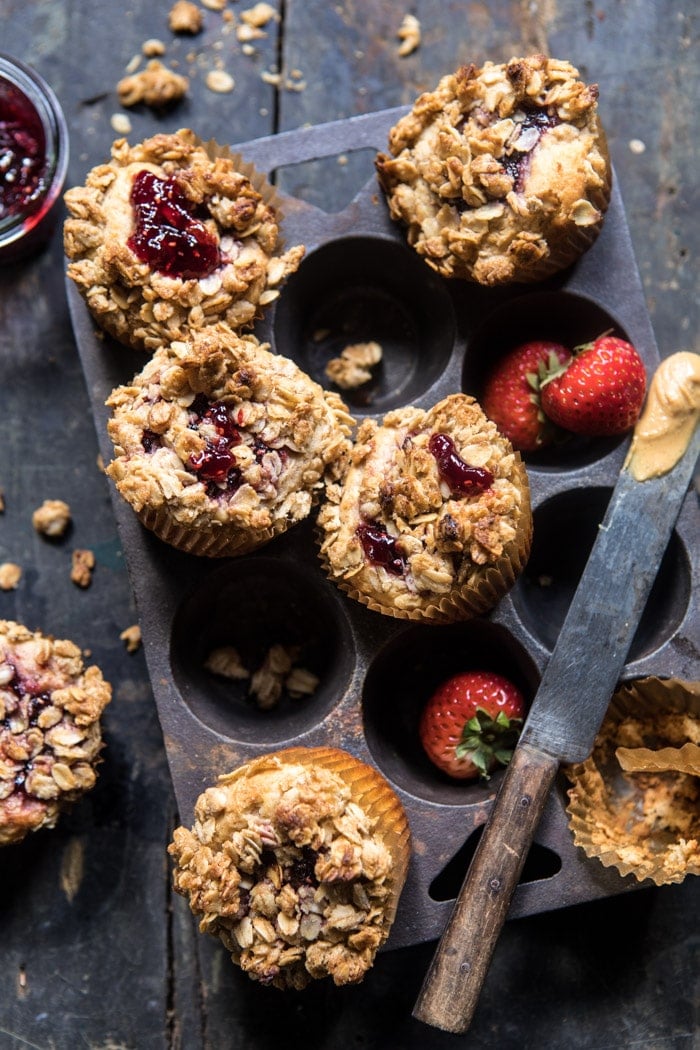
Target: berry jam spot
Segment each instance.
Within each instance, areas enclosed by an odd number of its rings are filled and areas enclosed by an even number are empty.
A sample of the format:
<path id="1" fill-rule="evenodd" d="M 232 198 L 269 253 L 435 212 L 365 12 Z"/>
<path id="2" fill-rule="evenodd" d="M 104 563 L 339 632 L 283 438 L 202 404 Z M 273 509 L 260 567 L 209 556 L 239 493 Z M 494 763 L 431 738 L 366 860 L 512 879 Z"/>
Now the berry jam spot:
<path id="1" fill-rule="evenodd" d="M 302 848 L 302 855 L 294 860 L 288 868 L 286 872 L 287 880 L 296 891 L 301 885 L 315 886 L 318 884 L 315 874 L 315 867 L 317 855 L 310 847 L 306 846 Z"/>
<path id="2" fill-rule="evenodd" d="M 503 158 L 502 163 L 504 170 L 513 180 L 513 189 L 517 192 L 522 192 L 525 178 L 529 169 L 532 152 L 542 136 L 546 131 L 560 123 L 560 119 L 555 112 L 535 106 L 527 106 L 522 108 L 525 115 L 524 119 L 520 124 L 520 135 L 513 147 L 511 153 Z M 519 140 L 527 144 L 527 150 L 517 148 Z"/>
<path id="3" fill-rule="evenodd" d="M 206 442 L 205 448 L 201 451 L 191 455 L 189 461 L 191 466 L 202 480 L 211 481 L 218 483 L 227 483 L 229 473 L 236 465 L 235 455 L 230 450 L 228 441 L 224 438 Z"/>
<path id="4" fill-rule="evenodd" d="M 373 564 L 383 568 L 392 575 L 402 576 L 406 570 L 406 563 L 404 558 L 397 547 L 395 538 L 391 537 L 383 526 L 375 522 L 364 522 L 359 525 L 356 531 L 359 538 L 366 558 Z"/>
<path id="5" fill-rule="evenodd" d="M 153 453 L 162 446 L 162 441 L 161 436 L 151 430 L 147 429 L 143 431 L 141 444 L 145 452 L 149 454 Z"/>
<path id="6" fill-rule="evenodd" d="M 127 242 L 130 249 L 153 270 L 166 276 L 184 279 L 203 278 L 214 272 L 220 264 L 221 258 L 217 240 L 207 229 L 196 213 L 196 207 L 183 193 L 174 177 L 162 178 L 149 171 L 143 170 L 135 177 L 130 198 L 135 214 L 135 231 Z"/>
<path id="7" fill-rule="evenodd" d="M 493 476 L 491 472 L 483 468 L 474 467 L 470 466 L 457 454 L 454 443 L 450 437 L 442 433 L 437 433 L 432 435 L 429 441 L 429 449 L 436 460 L 440 477 L 449 487 L 454 496 L 466 496 L 485 491 L 493 484 Z"/>
<path id="8" fill-rule="evenodd" d="M 0 220 L 13 215 L 30 213 L 35 210 L 47 186 L 46 173 L 46 145 L 43 127 L 38 113 L 27 97 L 18 89 L 0 78 Z"/>

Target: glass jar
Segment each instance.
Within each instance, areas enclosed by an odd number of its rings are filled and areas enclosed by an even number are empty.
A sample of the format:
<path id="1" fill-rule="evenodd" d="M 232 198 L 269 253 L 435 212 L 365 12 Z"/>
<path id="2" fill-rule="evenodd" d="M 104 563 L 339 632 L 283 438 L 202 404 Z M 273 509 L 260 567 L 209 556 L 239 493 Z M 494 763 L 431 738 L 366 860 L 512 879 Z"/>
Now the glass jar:
<path id="1" fill-rule="evenodd" d="M 37 72 L 13 57 L 0 53 L 0 265 L 25 257 L 45 243 L 55 223 L 65 180 L 69 151 L 67 126 L 61 107 L 53 91 Z"/>

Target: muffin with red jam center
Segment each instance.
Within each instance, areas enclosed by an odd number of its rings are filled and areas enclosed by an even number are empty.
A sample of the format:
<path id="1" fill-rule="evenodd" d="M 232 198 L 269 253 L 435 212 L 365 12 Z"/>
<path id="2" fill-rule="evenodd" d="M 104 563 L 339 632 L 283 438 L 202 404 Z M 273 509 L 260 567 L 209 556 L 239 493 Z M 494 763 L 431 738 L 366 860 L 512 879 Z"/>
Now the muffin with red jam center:
<path id="1" fill-rule="evenodd" d="M 64 196 L 70 215 L 64 226 L 64 245 L 69 262 L 68 273 L 78 287 L 97 323 L 117 340 L 136 349 L 150 351 L 165 342 L 186 337 L 187 331 L 223 320 L 235 329 L 250 325 L 264 306 L 276 298 L 281 281 L 297 268 L 304 252 L 302 245 L 280 252 L 278 216 L 262 185 L 256 187 L 235 158 L 200 144 L 190 129 L 183 129 L 174 134 L 158 134 L 131 148 L 123 138 L 113 144 L 110 162 L 90 170 L 84 186 L 70 189 Z"/>
<path id="2" fill-rule="evenodd" d="M 367 419 L 360 425 L 344 478 L 327 485 L 327 500 L 317 517 L 321 531 L 321 556 L 328 574 L 342 590 L 370 608 L 387 615 L 440 623 L 466 619 L 489 610 L 511 586 L 527 560 L 533 531 L 527 476 L 519 456 L 471 396 L 455 393 L 426 411 L 412 406 L 387 413 L 381 424 Z"/>
<path id="3" fill-rule="evenodd" d="M 439 274 L 491 285 L 540 280 L 571 264 L 592 244 L 600 230 L 610 197 L 611 167 L 597 109 L 598 87 L 581 82 L 578 71 L 568 62 L 536 55 L 499 64 L 468 65 L 443 78 L 433 92 L 421 94 L 411 111 L 389 133 L 390 156 L 379 153 L 376 163 L 380 182 L 387 195 L 391 216 L 407 225 L 409 242 Z"/>
<path id="4" fill-rule="evenodd" d="M 0 620 L 0 846 L 19 842 L 29 833 L 44 827 L 54 827 L 61 811 L 94 786 L 96 779 L 95 771 L 102 745 L 100 716 L 111 698 L 111 688 L 96 666 L 85 667 L 78 647 L 69 641 L 51 638 L 12 621 Z"/>
<path id="5" fill-rule="evenodd" d="M 169 851 L 175 860 L 174 885 L 177 892 L 188 898 L 192 912 L 200 918 L 200 930 L 220 937 L 234 961 L 253 980 L 283 989 L 301 989 L 313 979 L 330 977 L 336 985 L 355 984 L 364 977 L 389 934 L 407 872 L 410 853 L 410 835 L 407 818 L 397 796 L 377 771 L 340 749 L 296 747 L 251 760 L 210 787 L 196 801 L 193 828 L 177 827 Z"/>
<path id="6" fill-rule="evenodd" d="M 252 336 L 239 336 L 222 323 L 193 333 L 188 341 L 177 341 L 157 351 L 131 384 L 114 389 L 106 404 L 114 411 L 107 428 L 116 452 L 106 471 L 146 527 L 177 548 L 206 556 L 228 556 L 253 550 L 307 516 L 323 485 L 324 476 L 339 470 L 349 448 L 350 416 L 338 395 L 324 391 L 290 360 L 271 353 Z"/>

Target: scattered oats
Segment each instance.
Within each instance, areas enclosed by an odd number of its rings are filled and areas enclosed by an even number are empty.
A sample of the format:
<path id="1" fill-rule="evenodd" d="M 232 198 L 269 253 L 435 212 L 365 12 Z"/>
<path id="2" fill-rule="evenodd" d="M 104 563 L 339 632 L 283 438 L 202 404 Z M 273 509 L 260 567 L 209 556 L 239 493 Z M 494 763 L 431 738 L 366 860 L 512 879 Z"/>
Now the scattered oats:
<path id="1" fill-rule="evenodd" d="M 250 687 L 250 692 L 255 698 L 259 708 L 265 710 L 275 706 L 281 697 L 284 681 L 291 670 L 293 661 L 297 654 L 297 650 L 277 644 L 271 647 L 266 656 L 262 665 L 252 676 Z"/>
<path id="2" fill-rule="evenodd" d="M 354 57 L 359 60 L 359 59 L 363 59 L 365 55 L 364 51 L 358 49 L 354 51 Z"/>
<path id="3" fill-rule="evenodd" d="M 147 57 L 155 57 L 165 54 L 166 48 L 164 43 L 158 39 L 154 38 L 148 38 L 142 45 L 142 53 Z"/>
<path id="4" fill-rule="evenodd" d="M 142 640 L 140 627 L 137 625 L 132 625 L 124 630 L 120 635 L 120 639 L 125 643 L 127 651 L 130 653 L 137 651 L 140 645 Z"/>
<path id="5" fill-rule="evenodd" d="M 190 0 L 177 0 L 169 12 L 168 21 L 169 29 L 174 33 L 183 33 L 195 35 L 201 31 L 203 24 L 203 16 L 200 8 Z"/>
<path id="6" fill-rule="evenodd" d="M 227 0 L 201 0 L 203 6 L 209 10 L 218 11 L 223 11 L 226 5 Z"/>
<path id="7" fill-rule="evenodd" d="M 330 328 L 321 328 L 317 329 L 313 332 L 312 338 L 314 342 L 318 342 L 322 341 L 327 338 L 330 334 Z"/>
<path id="8" fill-rule="evenodd" d="M 305 81 L 294 81 L 287 79 L 284 83 L 285 90 L 296 92 L 300 92 L 306 89 L 307 85 Z"/>
<path id="9" fill-rule="evenodd" d="M 291 70 L 290 75 L 293 79 L 303 79 L 303 73 L 299 68 L 295 68 Z"/>
<path id="10" fill-rule="evenodd" d="M 252 44 L 244 43 L 241 48 L 242 53 L 248 56 L 251 56 L 255 54 L 255 49 Z"/>
<path id="11" fill-rule="evenodd" d="M 319 678 L 311 672 L 304 668 L 294 667 L 290 672 L 284 683 L 284 687 L 292 698 L 298 699 L 304 696 L 312 695 L 315 691 L 319 683 Z"/>
<path id="12" fill-rule="evenodd" d="M 95 558 L 93 552 L 87 549 L 75 549 L 72 554 L 72 567 L 70 577 L 72 582 L 82 588 L 86 588 L 90 585 L 92 577 L 92 571 L 95 565 Z"/>
<path id="13" fill-rule="evenodd" d="M 421 35 L 420 22 L 414 15 L 406 14 L 396 35 L 401 42 L 397 50 L 398 55 L 402 57 L 408 56 L 418 48 L 421 42 Z"/>
<path id="14" fill-rule="evenodd" d="M 241 20 L 247 25 L 259 28 L 265 25 L 271 20 L 278 21 L 279 16 L 274 8 L 269 3 L 258 2 L 251 8 L 240 12 Z"/>
<path id="15" fill-rule="evenodd" d="M 210 90 L 217 93 L 227 93 L 233 90 L 235 83 L 234 78 L 228 73 L 223 70 L 216 69 L 209 72 L 206 78 L 206 87 Z"/>
<path id="16" fill-rule="evenodd" d="M 342 154 L 337 157 L 337 162 L 339 166 L 344 166 L 348 164 L 348 158 L 346 154 Z"/>
<path id="17" fill-rule="evenodd" d="M 117 90 L 121 104 L 128 107 L 141 103 L 154 108 L 161 108 L 171 104 L 184 96 L 189 88 L 188 79 L 172 71 L 157 59 L 151 59 L 144 71 L 122 79 L 117 86 Z"/>
<path id="18" fill-rule="evenodd" d="M 223 646 L 211 651 L 204 663 L 205 669 L 223 677 L 234 679 L 242 679 L 249 678 L 250 674 L 243 664 L 238 650 L 231 646 Z"/>
<path id="19" fill-rule="evenodd" d="M 635 154 L 641 154 L 645 152 L 646 146 L 642 140 L 638 139 L 632 139 L 629 143 L 629 149 Z"/>
<path id="20" fill-rule="evenodd" d="M 118 134 L 123 136 L 129 134 L 132 129 L 132 124 L 127 114 L 119 113 L 114 113 L 110 119 L 110 123 L 113 130 Z"/>
<path id="21" fill-rule="evenodd" d="M 0 589 L 7 591 L 16 588 L 22 576 L 22 570 L 20 566 L 14 563 L 8 562 L 0 564 Z"/>
<path id="22" fill-rule="evenodd" d="M 378 364 L 382 358 L 382 346 L 373 340 L 365 343 L 352 344 L 344 348 L 339 358 L 334 358 L 328 361 L 325 370 L 327 377 L 335 384 L 343 389 L 353 389 L 362 385 L 372 378 L 371 368 Z"/>
<path id="23" fill-rule="evenodd" d="M 63 536 L 71 520 L 71 511 L 69 505 L 61 500 L 45 500 L 40 507 L 33 512 L 32 523 L 35 530 L 39 533 L 51 538 Z"/>
<path id="24" fill-rule="evenodd" d="M 262 29 L 246 24 L 236 26 L 236 37 L 239 42 L 244 43 L 248 43 L 253 40 L 265 38 L 267 35 Z"/>
<path id="25" fill-rule="evenodd" d="M 273 73 L 265 70 L 261 72 L 261 78 L 264 82 L 274 86 L 279 86 L 281 79 L 280 73 Z"/>
<path id="26" fill-rule="evenodd" d="M 550 575 L 542 574 L 538 577 L 538 584 L 542 587 L 547 587 L 551 586 L 553 582 L 553 579 Z"/>
<path id="27" fill-rule="evenodd" d="M 138 55 L 134 55 L 125 68 L 125 72 L 128 74 L 134 73 L 138 68 L 140 64 L 142 59 L 142 55 L 136 54 Z"/>
<path id="28" fill-rule="evenodd" d="M 231 11 L 225 10 L 222 16 L 222 20 L 226 23 L 230 23 L 225 27 L 224 32 L 230 31 L 231 25 L 229 25 L 235 21 L 235 17 Z"/>
<path id="29" fill-rule="evenodd" d="M 96 464 L 99 471 L 103 473 L 105 469 L 104 464 L 104 460 L 101 454 L 99 452 L 96 458 Z"/>
<path id="30" fill-rule="evenodd" d="M 265 107 L 261 107 L 259 110 L 259 114 L 264 117 L 268 116 L 269 114 L 269 110 Z"/>

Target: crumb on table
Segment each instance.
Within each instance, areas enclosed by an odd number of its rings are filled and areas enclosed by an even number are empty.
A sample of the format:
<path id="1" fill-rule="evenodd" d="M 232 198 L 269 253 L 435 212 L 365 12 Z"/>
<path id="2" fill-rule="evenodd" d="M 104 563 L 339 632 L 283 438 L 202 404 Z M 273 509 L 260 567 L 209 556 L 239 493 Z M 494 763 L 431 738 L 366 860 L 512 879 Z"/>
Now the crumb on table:
<path id="1" fill-rule="evenodd" d="M 11 590 L 16 588 L 22 576 L 22 570 L 20 566 L 15 563 L 9 562 L 0 563 L 0 589 L 5 590 Z"/>
<path id="2" fill-rule="evenodd" d="M 325 369 L 325 373 L 330 380 L 342 389 L 354 389 L 369 381 L 372 377 L 371 368 L 375 366 L 381 361 L 383 352 L 380 344 L 375 341 L 352 344 L 344 348 L 339 357 L 329 360 Z"/>
<path id="3" fill-rule="evenodd" d="M 153 108 L 163 108 L 182 98 L 187 93 L 189 86 L 189 79 L 174 72 L 157 59 L 152 59 L 147 65 L 146 69 L 138 73 L 122 78 L 117 85 L 118 96 L 122 105 L 129 107 L 142 103 Z"/>
<path id="4" fill-rule="evenodd" d="M 120 633 L 120 640 L 124 642 L 127 650 L 130 653 L 137 651 L 141 643 L 141 631 L 139 625 L 135 624 L 130 626 Z"/>
<path id="5" fill-rule="evenodd" d="M 169 13 L 168 21 L 169 29 L 174 33 L 183 33 L 194 35 L 201 31 L 203 24 L 203 17 L 201 9 L 190 0 L 176 0 Z"/>
<path id="6" fill-rule="evenodd" d="M 37 532 L 50 538 L 60 537 L 64 534 L 71 520 L 71 512 L 70 507 L 64 500 L 46 500 L 33 512 L 32 519 L 33 527 Z"/>
<path id="7" fill-rule="evenodd" d="M 250 673 L 243 664 L 238 650 L 232 646 L 222 646 L 210 652 L 204 664 L 204 668 L 215 674 L 232 679 L 244 679 L 250 677 Z"/>
<path id="8" fill-rule="evenodd" d="M 419 46 L 421 42 L 421 29 L 419 20 L 414 15 L 406 14 L 397 33 L 397 37 L 401 42 L 397 50 L 399 57 L 405 57 L 413 53 Z"/>
<path id="9" fill-rule="evenodd" d="M 70 577 L 72 582 L 82 588 L 86 588 L 90 585 L 95 564 L 95 557 L 92 551 L 88 549 L 75 549 L 72 554 L 72 565 Z"/>

